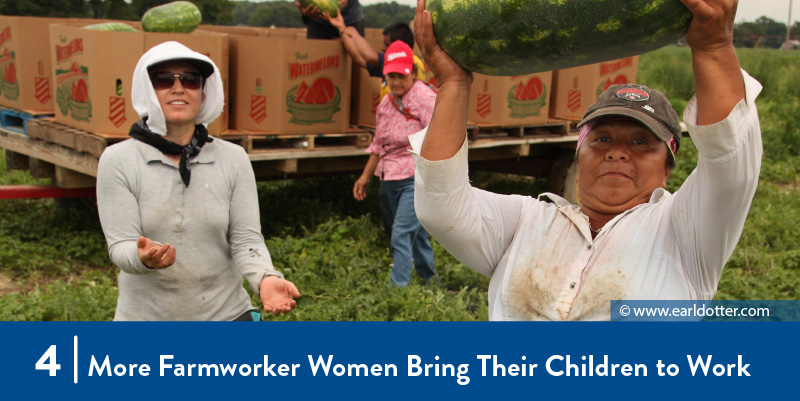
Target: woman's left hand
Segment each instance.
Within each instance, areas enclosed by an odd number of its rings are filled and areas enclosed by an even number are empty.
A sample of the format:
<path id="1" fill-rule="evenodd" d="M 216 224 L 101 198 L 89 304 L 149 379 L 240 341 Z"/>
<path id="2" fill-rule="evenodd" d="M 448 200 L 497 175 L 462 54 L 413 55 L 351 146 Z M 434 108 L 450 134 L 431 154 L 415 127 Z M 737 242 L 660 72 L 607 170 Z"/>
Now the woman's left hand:
<path id="1" fill-rule="evenodd" d="M 287 313 L 297 306 L 295 299 L 300 297 L 300 293 L 294 284 L 287 280 L 274 276 L 265 276 L 260 283 L 260 296 L 265 311 L 270 312 L 276 317 L 283 313 Z"/>
<path id="2" fill-rule="evenodd" d="M 335 16 L 331 16 L 328 12 L 324 12 L 322 15 L 324 19 L 328 20 L 331 25 L 338 30 L 341 36 L 346 28 L 346 25 L 343 19 L 341 12 L 337 13 Z"/>

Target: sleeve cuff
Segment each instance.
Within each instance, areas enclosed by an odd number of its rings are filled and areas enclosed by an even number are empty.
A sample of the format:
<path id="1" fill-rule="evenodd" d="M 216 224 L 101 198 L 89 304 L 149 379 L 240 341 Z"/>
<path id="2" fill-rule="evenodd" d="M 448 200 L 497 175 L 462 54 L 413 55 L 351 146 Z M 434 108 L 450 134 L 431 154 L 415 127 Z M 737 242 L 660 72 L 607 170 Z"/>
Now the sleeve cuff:
<path id="1" fill-rule="evenodd" d="M 467 148 L 466 133 L 461 147 L 458 152 L 449 159 L 437 161 L 431 161 L 422 157 L 420 154 L 423 142 L 427 131 L 427 127 L 415 134 L 408 137 L 412 147 L 411 152 L 416 165 L 416 175 L 417 185 L 423 188 L 430 193 L 450 193 L 461 188 L 465 184 L 469 185 L 468 172 L 468 153 Z"/>
<path id="2" fill-rule="evenodd" d="M 260 298 L 260 286 L 261 282 L 265 278 L 269 276 L 275 276 L 281 279 L 284 279 L 284 275 L 280 272 L 276 270 L 267 270 L 262 275 L 260 280 L 258 280 L 258 283 L 251 283 L 251 286 L 256 296 Z"/>
<path id="3" fill-rule="evenodd" d="M 683 115 L 684 122 L 691 137 L 700 152 L 707 158 L 713 160 L 735 152 L 747 131 L 739 128 L 746 123 L 747 115 L 756 111 L 755 100 L 762 88 L 761 84 L 743 70 L 742 71 L 745 87 L 745 97 L 736 105 L 725 119 L 714 124 L 702 126 L 697 125 L 697 104 L 696 96 L 692 97 L 685 109 Z"/>

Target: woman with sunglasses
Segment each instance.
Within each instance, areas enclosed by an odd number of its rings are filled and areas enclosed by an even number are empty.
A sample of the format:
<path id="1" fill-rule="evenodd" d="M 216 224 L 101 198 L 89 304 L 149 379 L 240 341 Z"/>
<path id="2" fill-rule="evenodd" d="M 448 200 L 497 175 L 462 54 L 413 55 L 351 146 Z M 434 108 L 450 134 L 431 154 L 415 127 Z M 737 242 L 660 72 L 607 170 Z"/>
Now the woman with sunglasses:
<path id="1" fill-rule="evenodd" d="M 97 194 L 100 218 L 112 262 L 120 268 L 118 286 L 120 291 L 114 320 L 260 320 L 260 315 L 242 286 L 242 276 L 246 277 L 255 293 L 260 297 L 265 310 L 277 316 L 293 309 L 300 294 L 295 286 L 274 269 L 261 232 L 255 180 L 249 158 L 241 147 L 209 136 L 205 127 L 220 115 L 224 102 L 223 87 L 218 68 L 209 58 L 176 42 L 167 42 L 152 48 L 141 57 L 134 71 L 132 94 L 133 106 L 141 118 L 130 129 L 131 139 L 109 147 L 101 156 L 98 167 Z"/>

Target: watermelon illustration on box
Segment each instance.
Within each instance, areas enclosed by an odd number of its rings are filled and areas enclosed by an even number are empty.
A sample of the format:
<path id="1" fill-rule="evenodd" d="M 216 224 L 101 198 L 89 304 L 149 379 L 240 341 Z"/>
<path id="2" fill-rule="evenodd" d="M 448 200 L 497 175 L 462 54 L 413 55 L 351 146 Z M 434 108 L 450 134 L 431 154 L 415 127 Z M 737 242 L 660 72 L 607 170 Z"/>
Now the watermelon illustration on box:
<path id="1" fill-rule="evenodd" d="M 69 69 L 56 69 L 55 73 L 56 79 L 56 102 L 58 109 L 63 116 L 70 116 L 75 120 L 89 122 L 92 115 L 91 101 L 88 94 L 88 68 L 84 66 L 80 66 L 76 63 L 72 63 Z"/>
<path id="2" fill-rule="evenodd" d="M 287 93 L 286 100 L 287 110 L 292 116 L 290 122 L 295 124 L 308 125 L 319 123 L 329 123 L 333 122 L 333 115 L 340 110 L 341 95 L 339 90 L 329 78 L 323 76 L 316 79 L 309 87 L 304 80 L 300 85 L 294 87 Z"/>
<path id="3" fill-rule="evenodd" d="M 608 78 L 603 82 L 600 83 L 597 88 L 596 95 L 599 99 L 600 94 L 601 94 L 611 86 L 618 84 L 626 84 L 630 82 L 626 76 L 622 74 L 618 74 L 614 79 Z"/>
<path id="4" fill-rule="evenodd" d="M 126 137 L 131 123 L 139 119 L 130 102 L 131 81 L 135 65 L 144 50 L 144 34 L 140 32 L 110 31 L 83 29 L 86 24 L 68 23 L 49 25 L 51 58 L 51 81 L 53 86 L 56 122 L 105 137 Z"/>
<path id="5" fill-rule="evenodd" d="M 548 119 L 549 105 L 549 89 L 552 78 L 552 71 L 518 76 L 498 77 L 479 74 L 474 74 L 473 84 L 471 93 L 468 119 L 471 123 L 486 125 L 503 125 L 514 126 L 546 123 Z"/>
<path id="6" fill-rule="evenodd" d="M 530 116 L 539 116 L 542 108 L 546 105 L 546 98 L 547 92 L 546 88 L 539 77 L 533 76 L 524 84 L 522 80 L 515 86 L 510 89 L 508 93 L 508 106 L 511 110 L 511 118 L 524 118 Z"/>
<path id="7" fill-rule="evenodd" d="M 596 102 L 599 95 L 612 85 L 636 82 L 638 66 L 638 55 L 610 61 L 555 71 L 553 78 L 553 83 L 551 89 L 551 98 L 550 117 L 554 118 L 577 121 L 581 119 L 590 105 Z"/>
<path id="8" fill-rule="evenodd" d="M 231 87 L 231 106 L 234 129 L 279 135 L 341 133 L 348 131 L 350 114 L 350 89 L 352 66 L 340 40 L 309 40 L 294 34 L 275 34 L 274 30 L 264 30 L 256 34 L 229 34 L 230 45 Z"/>
<path id="9" fill-rule="evenodd" d="M 51 92 L 52 74 L 48 32 L 50 23 L 64 23 L 68 19 L 12 16 L 0 16 L 0 106 L 17 110 L 23 110 L 26 114 L 37 115 L 54 114 L 54 91 Z"/>
<path id="10" fill-rule="evenodd" d="M 2 69 L 2 81 L 0 81 L 0 91 L 2 92 L 2 96 L 9 100 L 16 100 L 19 96 L 19 85 L 17 81 L 15 58 L 14 52 L 10 52 L 7 48 L 3 51 L 2 57 L 0 60 L 0 69 Z"/>

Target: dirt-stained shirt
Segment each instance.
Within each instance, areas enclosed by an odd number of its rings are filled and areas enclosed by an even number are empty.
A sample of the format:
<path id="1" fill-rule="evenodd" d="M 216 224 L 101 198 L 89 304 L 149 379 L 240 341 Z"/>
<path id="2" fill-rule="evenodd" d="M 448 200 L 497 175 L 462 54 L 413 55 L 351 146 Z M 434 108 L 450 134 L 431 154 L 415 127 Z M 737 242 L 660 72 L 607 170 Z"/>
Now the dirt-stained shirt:
<path id="1" fill-rule="evenodd" d="M 536 198 L 516 195 L 499 195 L 471 187 L 467 175 L 467 148 L 465 143 L 457 154 L 448 160 L 430 161 L 418 156 L 426 130 L 411 137 L 417 169 L 415 180 L 416 213 L 426 230 L 462 263 L 477 272 L 491 277 L 489 289 L 489 320 L 609 320 L 611 300 L 710 300 L 715 295 L 723 267 L 737 244 L 758 182 L 762 152 L 761 135 L 755 100 L 762 86 L 743 71 L 746 95 L 723 121 L 707 126 L 698 126 L 696 97 L 690 101 L 682 115 L 699 154 L 697 167 L 674 195 L 661 188 L 654 191 L 648 202 L 634 207 L 611 220 L 592 238 L 588 217 L 575 205 L 556 195 L 545 193 Z"/>
<path id="2" fill-rule="evenodd" d="M 417 118 L 408 118 L 395 107 L 388 96 L 384 96 L 376 111 L 376 131 L 372 143 L 365 151 L 381 156 L 374 174 L 384 180 L 400 180 L 408 178 L 414 175 L 415 166 L 414 161 L 409 151 L 411 147 L 408 137 L 426 127 L 430 122 L 434 106 L 436 95 L 423 81 L 415 80 L 414 84 L 402 98 L 402 106 Z"/>

